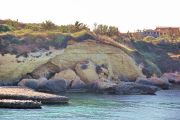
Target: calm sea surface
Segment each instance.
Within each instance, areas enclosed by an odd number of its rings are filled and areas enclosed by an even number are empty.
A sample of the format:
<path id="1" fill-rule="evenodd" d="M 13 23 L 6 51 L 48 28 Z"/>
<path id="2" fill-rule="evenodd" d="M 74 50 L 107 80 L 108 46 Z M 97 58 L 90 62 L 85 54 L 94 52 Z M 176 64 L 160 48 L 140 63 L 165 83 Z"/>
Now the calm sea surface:
<path id="1" fill-rule="evenodd" d="M 69 105 L 57 105 L 43 106 L 42 109 L 24 110 L 25 109 L 18 110 L 20 109 L 0 109 L 0 120 L 180 120 L 180 90 L 170 90 L 168 91 L 161 91 L 157 92 L 157 95 L 126 95 L 122 96 L 114 95 L 106 95 L 84 94 L 65 94 L 71 99 Z"/>

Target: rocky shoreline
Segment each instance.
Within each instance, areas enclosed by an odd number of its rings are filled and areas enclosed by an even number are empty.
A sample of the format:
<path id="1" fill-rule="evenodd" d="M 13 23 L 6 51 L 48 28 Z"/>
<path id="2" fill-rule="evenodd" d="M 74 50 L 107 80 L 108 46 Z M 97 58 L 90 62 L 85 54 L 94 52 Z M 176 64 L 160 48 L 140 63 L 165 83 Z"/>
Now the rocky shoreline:
<path id="1" fill-rule="evenodd" d="M 3 101 L 5 105 L 7 103 L 9 104 L 14 103 L 14 104 L 23 102 L 23 101 L 14 101 L 14 100 L 32 100 L 32 105 L 34 101 L 40 102 L 43 104 L 63 104 L 68 103 L 68 98 L 64 96 L 52 95 L 68 92 L 87 92 L 103 94 L 124 95 L 155 95 L 157 90 L 164 89 L 170 89 L 174 86 L 179 86 L 180 82 L 180 72 L 172 73 L 164 73 L 163 75 L 157 65 L 152 62 L 147 60 L 139 53 L 128 48 L 123 48 L 116 45 L 101 43 L 103 41 L 87 39 L 85 41 L 81 42 L 74 41 L 75 43 L 67 46 L 66 48 L 49 49 L 54 46 L 48 46 L 49 50 L 26 51 L 27 56 L 12 54 L 14 55 L 6 54 L 0 55 L 0 86 L 17 86 L 15 87 L 0 87 L 0 99 L 11 99 L 12 101 L 8 102 Z M 24 101 L 24 106 L 26 105 L 26 101 Z M 109 42 L 112 43 L 111 39 Z M 54 94 L 47 94 L 52 93 Z"/>
<path id="2" fill-rule="evenodd" d="M 50 79 L 44 78 L 35 79 L 29 78 L 22 79 L 18 84 L 18 86 L 0 86 L 0 108 L 15 108 L 30 109 L 41 108 L 41 105 L 46 104 L 67 104 L 69 100 L 66 96 L 54 95 L 67 92 L 88 92 L 101 94 L 122 95 L 155 95 L 158 90 L 165 89 L 176 89 L 180 88 L 180 73 L 176 72 L 177 73 L 166 73 L 159 77 L 152 77 L 148 78 L 144 76 L 139 77 L 135 80 L 126 80 L 128 79 L 123 80 L 118 78 L 114 80 L 112 79 L 108 80 L 108 73 L 106 68 L 102 68 L 98 66 L 98 72 L 97 69 L 93 64 L 89 65 L 89 62 L 82 62 L 78 67 L 79 74 L 73 70 L 68 68 L 57 73 L 52 77 Z M 96 74 L 98 78 L 99 73 L 103 73 L 101 79 L 96 80 Z"/>

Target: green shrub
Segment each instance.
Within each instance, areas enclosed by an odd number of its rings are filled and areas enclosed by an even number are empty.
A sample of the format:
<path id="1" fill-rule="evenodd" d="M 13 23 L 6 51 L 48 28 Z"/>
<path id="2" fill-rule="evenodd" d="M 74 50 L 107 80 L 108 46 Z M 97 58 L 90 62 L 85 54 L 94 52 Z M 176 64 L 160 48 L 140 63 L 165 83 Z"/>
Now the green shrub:
<path id="1" fill-rule="evenodd" d="M 95 27 L 93 31 L 97 34 L 111 36 L 109 37 L 115 36 L 119 36 L 119 31 L 117 27 L 104 25 L 101 24 L 97 26 L 96 24 Z"/>
<path id="2" fill-rule="evenodd" d="M 34 24 L 28 23 L 30 24 L 26 24 L 25 29 L 30 29 L 34 31 L 39 31 L 43 28 L 40 27 L 42 26 L 38 24 Z"/>
<path id="3" fill-rule="evenodd" d="M 44 22 L 41 24 L 42 29 L 45 30 L 50 30 L 57 29 L 57 27 L 52 21 L 48 20 Z"/>
<path id="4" fill-rule="evenodd" d="M 109 26 L 108 32 L 109 36 L 115 36 L 119 34 L 119 32 L 118 28 L 113 26 Z"/>
<path id="5" fill-rule="evenodd" d="M 46 45 L 50 45 L 55 47 L 58 48 L 66 48 L 68 40 L 69 40 L 69 37 L 64 35 L 59 35 L 57 36 L 56 36 L 51 40 L 46 43 Z"/>
<path id="6" fill-rule="evenodd" d="M 59 31 L 63 33 L 68 33 L 69 31 L 69 29 L 67 25 L 60 25 L 62 26 L 58 26 L 58 31 Z"/>
<path id="7" fill-rule="evenodd" d="M 25 25 L 25 24 L 18 22 L 18 19 L 17 21 L 8 19 L 6 20 L 4 20 L 3 23 L 4 24 L 8 25 L 11 29 L 12 27 L 12 30 L 16 30 L 23 29 Z"/>
<path id="8" fill-rule="evenodd" d="M 65 33 L 72 33 L 79 32 L 84 30 L 89 31 L 90 30 L 87 25 L 78 21 L 77 20 L 74 24 L 64 25 L 59 26 L 58 29 L 60 32 Z"/>
<path id="9" fill-rule="evenodd" d="M 84 30 L 89 30 L 88 26 L 85 24 L 81 23 L 78 21 L 76 21 L 74 25 L 75 29 L 74 33 L 75 32 L 78 32 Z"/>
<path id="10" fill-rule="evenodd" d="M 11 31 L 10 27 L 6 25 L 2 24 L 0 24 L 0 32 L 6 32 Z"/>

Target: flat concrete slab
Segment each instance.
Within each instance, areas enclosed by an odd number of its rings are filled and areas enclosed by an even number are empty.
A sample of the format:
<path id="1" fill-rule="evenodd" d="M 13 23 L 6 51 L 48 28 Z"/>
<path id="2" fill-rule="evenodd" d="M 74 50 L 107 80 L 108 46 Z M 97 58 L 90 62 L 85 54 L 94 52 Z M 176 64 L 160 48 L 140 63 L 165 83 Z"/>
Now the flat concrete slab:
<path id="1" fill-rule="evenodd" d="M 21 109 L 41 109 L 41 104 L 42 106 L 41 102 L 34 101 L 30 100 L 15 100 L 7 99 L 3 99 L 1 100 L 0 101 L 0 108 L 6 108 Z"/>
<path id="2" fill-rule="evenodd" d="M 58 95 L 50 94 L 49 93 L 37 92 L 31 89 L 19 87 L 0 87 L 0 99 L 6 99 L 23 100 L 31 100 L 41 102 L 43 104 L 63 104 L 68 103 L 69 99 L 67 97 Z"/>

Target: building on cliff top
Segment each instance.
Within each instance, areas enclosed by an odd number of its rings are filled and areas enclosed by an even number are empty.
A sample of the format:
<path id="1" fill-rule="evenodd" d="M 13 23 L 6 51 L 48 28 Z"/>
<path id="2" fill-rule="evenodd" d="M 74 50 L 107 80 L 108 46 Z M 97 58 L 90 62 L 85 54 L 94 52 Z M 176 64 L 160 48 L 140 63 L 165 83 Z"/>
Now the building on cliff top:
<path id="1" fill-rule="evenodd" d="M 136 33 L 137 35 L 137 33 L 142 36 L 144 37 L 149 36 L 151 36 L 155 38 L 162 36 L 166 36 L 167 35 L 173 37 L 175 37 L 180 36 L 180 27 L 156 27 L 156 29 L 145 29 L 141 31 L 142 30 L 138 30 Z"/>
<path id="2" fill-rule="evenodd" d="M 177 36 L 180 36 L 180 27 L 156 27 L 155 31 L 156 31 L 161 35 L 159 36 L 164 35 L 175 36 L 173 37 Z"/>

